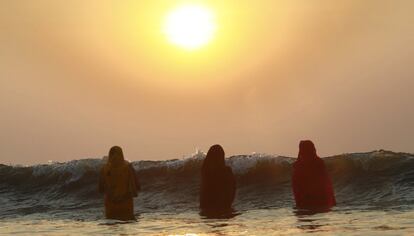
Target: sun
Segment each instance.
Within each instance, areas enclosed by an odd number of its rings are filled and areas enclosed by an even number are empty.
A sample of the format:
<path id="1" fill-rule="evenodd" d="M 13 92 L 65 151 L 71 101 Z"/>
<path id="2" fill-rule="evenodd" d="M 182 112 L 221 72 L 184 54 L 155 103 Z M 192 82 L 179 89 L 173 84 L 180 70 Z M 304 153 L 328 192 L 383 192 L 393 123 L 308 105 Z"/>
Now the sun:
<path id="1" fill-rule="evenodd" d="M 176 8 L 169 13 L 166 18 L 164 32 L 170 42 L 185 49 L 190 50 L 198 49 L 205 45 L 213 38 L 216 28 L 215 17 L 212 11 L 208 7 L 197 5 L 185 5 Z"/>

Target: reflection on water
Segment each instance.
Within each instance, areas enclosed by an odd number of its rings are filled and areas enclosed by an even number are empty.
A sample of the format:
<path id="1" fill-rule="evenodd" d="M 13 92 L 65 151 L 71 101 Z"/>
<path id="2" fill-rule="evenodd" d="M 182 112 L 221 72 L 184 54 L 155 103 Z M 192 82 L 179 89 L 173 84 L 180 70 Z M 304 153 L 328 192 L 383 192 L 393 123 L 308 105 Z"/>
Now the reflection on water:
<path id="1" fill-rule="evenodd" d="M 201 210 L 199 213 L 202 219 L 230 219 L 235 217 L 241 214 L 241 213 L 234 210 L 235 209 L 230 209 L 228 210 L 223 210 L 225 211 L 219 210 Z"/>
<path id="2" fill-rule="evenodd" d="M 108 226 L 115 225 L 130 224 L 135 223 L 138 221 L 136 220 L 123 221 L 117 220 L 107 220 L 98 224 L 99 225 L 106 225 Z"/>
<path id="3" fill-rule="evenodd" d="M 298 217 L 298 223 L 297 228 L 304 230 L 317 231 L 324 231 L 320 229 L 322 227 L 326 225 L 320 223 L 318 219 L 304 218 Z"/>
<path id="4" fill-rule="evenodd" d="M 327 213 L 331 211 L 331 208 L 308 208 L 306 209 L 294 208 L 294 214 L 299 217 L 304 216 L 311 216 L 322 213 Z"/>
<path id="5" fill-rule="evenodd" d="M 208 227 L 207 230 L 208 233 L 214 235 L 226 235 L 226 233 L 234 227 L 234 223 L 232 219 L 241 214 L 233 209 L 230 209 L 226 210 L 211 210 L 205 211 L 207 210 L 202 210 L 199 212 L 200 220 Z"/>
<path id="6" fill-rule="evenodd" d="M 414 235 L 414 208 L 407 206 L 406 211 L 391 211 L 350 208 L 336 208 L 332 211 L 326 212 L 319 212 L 305 211 L 288 208 L 263 209 L 245 210 L 241 213 L 237 212 L 227 215 L 204 215 L 197 211 L 192 211 L 176 213 L 169 212 L 159 213 L 141 213 L 138 220 L 125 222 L 106 220 L 96 220 L 86 217 L 81 221 L 75 219 L 59 218 L 48 215 L 40 214 L 0 220 L 0 234 L 9 235 L 99 235 L 203 235 L 305 235 L 312 233 L 331 235 L 373 235 L 377 234 L 402 235 Z"/>
<path id="7" fill-rule="evenodd" d="M 112 219 L 105 219 L 101 220 L 104 222 L 101 222 L 97 225 L 105 225 L 109 226 L 114 225 L 133 224 L 138 222 L 141 217 L 142 216 L 138 213 L 136 214 L 135 215 L 135 219 L 133 220 L 129 220 L 125 221 Z"/>
<path id="8" fill-rule="evenodd" d="M 329 208 L 314 208 L 312 209 L 294 209 L 293 213 L 297 218 L 297 228 L 300 229 L 307 231 L 318 232 L 325 231 L 327 231 L 321 228 L 328 225 L 324 220 L 321 215 L 322 214 L 330 212 L 332 210 Z"/>

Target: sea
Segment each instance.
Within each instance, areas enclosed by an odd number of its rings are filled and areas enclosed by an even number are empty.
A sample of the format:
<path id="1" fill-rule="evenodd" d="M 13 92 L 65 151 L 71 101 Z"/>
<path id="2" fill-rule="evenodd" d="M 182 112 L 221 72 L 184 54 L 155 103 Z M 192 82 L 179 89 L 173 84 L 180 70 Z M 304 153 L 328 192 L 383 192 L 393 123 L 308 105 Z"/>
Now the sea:
<path id="1" fill-rule="evenodd" d="M 378 150 L 373 152 L 343 154 L 323 158 L 334 184 L 337 202 L 337 206 L 328 211 L 304 211 L 295 208 L 291 187 L 292 164 L 296 158 L 255 153 L 253 154 L 232 156 L 226 159 L 227 165 L 232 168 L 237 180 L 237 192 L 232 212 L 214 215 L 206 215 L 200 212 L 198 206 L 198 197 L 200 182 L 200 169 L 205 153 L 197 152 L 184 158 L 164 161 L 136 161 L 132 162 L 141 182 L 142 190 L 134 201 L 136 221 L 120 221 L 104 219 L 103 198 L 97 187 L 99 170 L 104 162 L 103 158 L 74 160 L 61 163 L 54 162 L 32 166 L 0 165 L 0 235 L 309 235 L 414 235 L 414 154 Z"/>

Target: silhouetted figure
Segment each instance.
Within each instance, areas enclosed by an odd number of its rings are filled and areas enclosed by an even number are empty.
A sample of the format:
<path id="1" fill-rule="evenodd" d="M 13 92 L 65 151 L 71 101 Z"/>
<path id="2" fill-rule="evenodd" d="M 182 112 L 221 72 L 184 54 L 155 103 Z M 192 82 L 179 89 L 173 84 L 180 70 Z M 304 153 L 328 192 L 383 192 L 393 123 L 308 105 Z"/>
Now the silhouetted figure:
<path id="1" fill-rule="evenodd" d="M 140 186 L 139 181 L 136 175 L 135 171 L 130 163 L 124 160 L 122 149 L 119 146 L 115 146 L 110 149 L 107 163 L 101 168 L 99 183 L 99 191 L 105 195 L 104 199 L 105 203 L 105 215 L 107 219 L 127 220 L 131 220 L 135 219 L 134 213 L 133 198 L 137 196 Z"/>
<path id="2" fill-rule="evenodd" d="M 316 209 L 329 208 L 336 205 L 336 203 L 332 183 L 322 159 L 317 156 L 316 149 L 312 141 L 307 140 L 305 141 L 301 141 L 299 147 L 299 153 L 297 161 L 293 164 L 292 187 L 297 207 L 304 209 Z"/>
<path id="3" fill-rule="evenodd" d="M 223 148 L 219 145 L 213 145 L 209 150 L 203 162 L 201 172 L 200 206 L 203 212 L 220 212 L 230 210 L 235 197 L 236 185 L 235 179 L 231 168 L 225 165 L 225 154 Z"/>

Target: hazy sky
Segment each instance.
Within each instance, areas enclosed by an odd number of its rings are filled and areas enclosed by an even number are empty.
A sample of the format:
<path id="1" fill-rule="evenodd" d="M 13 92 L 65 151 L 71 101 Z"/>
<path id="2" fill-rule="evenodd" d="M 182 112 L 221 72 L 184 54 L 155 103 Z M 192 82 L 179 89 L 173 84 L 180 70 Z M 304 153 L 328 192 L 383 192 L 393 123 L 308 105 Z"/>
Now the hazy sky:
<path id="1" fill-rule="evenodd" d="M 128 160 L 181 158 L 199 148 L 206 151 L 211 144 L 221 143 L 228 155 L 256 152 L 296 156 L 298 143 L 302 139 L 313 139 L 321 156 L 378 149 L 414 152 L 414 63 L 414 0 L 350 0 L 344 1 L 322 0 L 310 0 L 166 1 L 40 0 L 20 1 L 0 0 L 0 140 L 1 148 L 0 163 L 18 163 L 22 164 L 43 163 L 49 160 L 62 161 L 106 155 L 112 145 L 121 145 Z M 185 51 L 170 44 L 162 32 L 162 25 L 166 15 L 172 7 L 194 1 L 209 7 L 216 13 L 218 28 L 214 39 L 207 47 L 191 52 Z"/>

